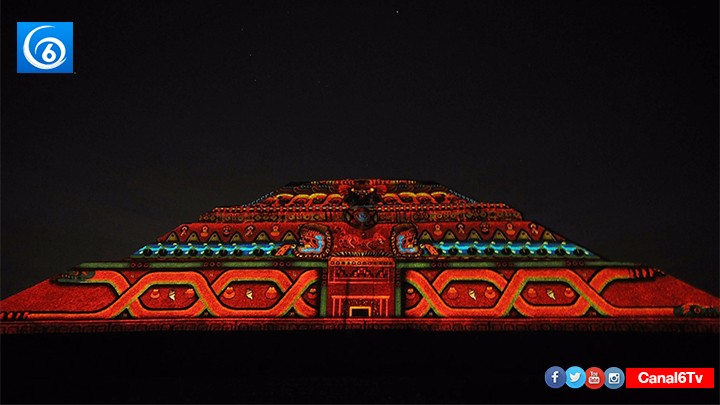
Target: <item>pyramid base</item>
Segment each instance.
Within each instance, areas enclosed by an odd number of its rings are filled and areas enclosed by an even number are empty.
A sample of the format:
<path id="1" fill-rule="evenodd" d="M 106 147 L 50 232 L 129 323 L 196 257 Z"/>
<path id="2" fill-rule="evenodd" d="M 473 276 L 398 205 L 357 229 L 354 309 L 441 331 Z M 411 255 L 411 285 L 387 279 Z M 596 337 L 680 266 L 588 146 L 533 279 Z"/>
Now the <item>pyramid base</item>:
<path id="1" fill-rule="evenodd" d="M 290 320 L 286 318 L 214 318 L 212 319 L 155 319 L 151 320 L 131 319 L 101 320 L 21 321 L 0 322 L 0 334 L 52 333 L 97 333 L 120 332 L 173 331 L 232 331 L 255 330 L 263 331 L 284 330 L 393 330 L 448 331 L 519 331 L 567 331 L 590 332 L 675 332 L 720 333 L 720 318 L 682 318 L 678 319 L 658 318 L 599 318 L 567 319 L 556 318 L 506 319 L 448 318 L 420 319 L 394 318 L 374 319 L 309 319 L 297 318 Z"/>

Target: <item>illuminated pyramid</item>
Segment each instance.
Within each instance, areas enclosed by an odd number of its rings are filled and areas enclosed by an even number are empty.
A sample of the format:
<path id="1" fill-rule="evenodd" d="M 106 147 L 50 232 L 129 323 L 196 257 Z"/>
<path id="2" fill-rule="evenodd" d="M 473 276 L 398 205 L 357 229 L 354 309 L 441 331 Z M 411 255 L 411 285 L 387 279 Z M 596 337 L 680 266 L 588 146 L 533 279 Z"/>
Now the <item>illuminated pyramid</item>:
<path id="1" fill-rule="evenodd" d="M 181 224 L 123 260 L 85 263 L 0 302 L 0 332 L 5 333 L 46 332 L 101 332 L 105 331 L 386 328 L 411 328 L 433 330 L 613 330 L 718 331 L 718 299 L 654 268 L 631 263 L 611 261 L 541 225 L 523 218 L 520 212 L 504 204 L 477 202 L 436 183 L 406 180 L 331 180 L 289 184 L 249 204 L 216 208 L 202 215 L 197 222 Z"/>

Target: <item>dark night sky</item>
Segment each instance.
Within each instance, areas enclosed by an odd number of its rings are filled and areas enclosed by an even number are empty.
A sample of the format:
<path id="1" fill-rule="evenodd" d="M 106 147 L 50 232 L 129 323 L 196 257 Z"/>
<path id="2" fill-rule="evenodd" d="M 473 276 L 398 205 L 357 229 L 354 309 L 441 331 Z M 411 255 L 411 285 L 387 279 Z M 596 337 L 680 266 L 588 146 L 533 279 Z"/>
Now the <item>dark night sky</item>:
<path id="1" fill-rule="evenodd" d="M 646 262 L 718 296 L 718 5 L 716 1 L 641 2 L 581 1 L 412 2 L 124 1 L 63 1 L 2 1 L 2 297 L 8 296 L 84 261 L 122 258 L 178 224 L 191 221 L 214 206 L 248 202 L 290 181 L 350 177 L 412 178 L 434 180 L 481 201 L 509 203 L 530 218 L 611 259 Z M 16 21 L 74 21 L 75 75 L 19 75 L 15 69 Z"/>

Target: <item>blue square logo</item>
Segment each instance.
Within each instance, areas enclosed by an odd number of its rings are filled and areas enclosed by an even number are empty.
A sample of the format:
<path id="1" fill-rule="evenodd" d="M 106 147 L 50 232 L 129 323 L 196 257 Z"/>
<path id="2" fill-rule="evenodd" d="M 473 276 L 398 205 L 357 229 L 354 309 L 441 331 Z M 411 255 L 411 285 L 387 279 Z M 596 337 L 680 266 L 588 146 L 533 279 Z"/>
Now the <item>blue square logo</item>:
<path id="1" fill-rule="evenodd" d="M 73 73 L 73 22 L 17 22 L 17 73 Z"/>

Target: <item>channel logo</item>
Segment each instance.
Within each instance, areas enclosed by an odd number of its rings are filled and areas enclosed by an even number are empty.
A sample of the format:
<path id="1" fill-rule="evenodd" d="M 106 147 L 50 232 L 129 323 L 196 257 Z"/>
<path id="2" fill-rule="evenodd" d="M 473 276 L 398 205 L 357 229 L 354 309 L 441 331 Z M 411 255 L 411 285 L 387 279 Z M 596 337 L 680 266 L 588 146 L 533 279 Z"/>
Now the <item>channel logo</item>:
<path id="1" fill-rule="evenodd" d="M 714 368 L 626 368 L 627 375 L 626 388 L 679 388 L 683 389 L 692 388 L 714 388 Z"/>
<path id="2" fill-rule="evenodd" d="M 582 368 L 575 366 L 566 369 L 566 385 L 574 389 L 580 388 L 584 385 L 586 380 L 586 376 L 585 372 Z"/>
<path id="3" fill-rule="evenodd" d="M 566 379 L 566 374 L 564 370 L 560 367 L 556 366 L 551 366 L 545 373 L 545 381 L 548 386 L 555 389 L 560 388 L 565 385 Z"/>
<path id="4" fill-rule="evenodd" d="M 625 382 L 625 376 L 622 370 L 616 367 L 611 367 L 605 370 L 605 387 L 612 389 L 617 389 L 622 387 Z"/>
<path id="5" fill-rule="evenodd" d="M 17 73 L 73 73 L 73 22 L 17 22 Z"/>

